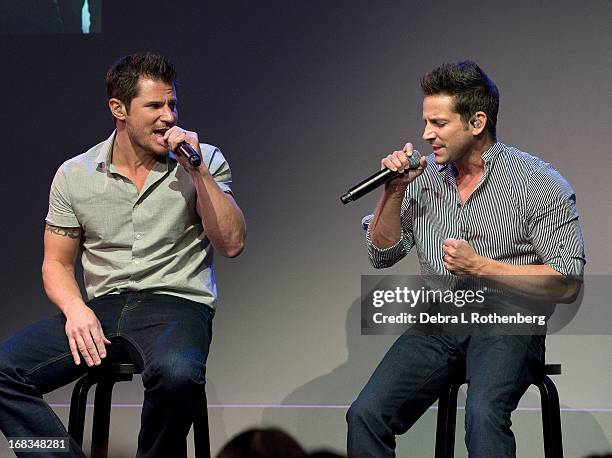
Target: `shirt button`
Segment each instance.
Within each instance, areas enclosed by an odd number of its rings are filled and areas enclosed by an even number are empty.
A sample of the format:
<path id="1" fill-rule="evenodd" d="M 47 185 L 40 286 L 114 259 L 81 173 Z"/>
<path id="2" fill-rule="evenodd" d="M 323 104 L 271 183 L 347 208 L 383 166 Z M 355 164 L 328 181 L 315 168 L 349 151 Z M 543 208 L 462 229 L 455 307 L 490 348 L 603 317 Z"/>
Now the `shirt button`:
<path id="1" fill-rule="evenodd" d="M 136 239 L 141 239 L 142 238 L 142 234 L 138 233 L 140 234 L 136 234 Z"/>

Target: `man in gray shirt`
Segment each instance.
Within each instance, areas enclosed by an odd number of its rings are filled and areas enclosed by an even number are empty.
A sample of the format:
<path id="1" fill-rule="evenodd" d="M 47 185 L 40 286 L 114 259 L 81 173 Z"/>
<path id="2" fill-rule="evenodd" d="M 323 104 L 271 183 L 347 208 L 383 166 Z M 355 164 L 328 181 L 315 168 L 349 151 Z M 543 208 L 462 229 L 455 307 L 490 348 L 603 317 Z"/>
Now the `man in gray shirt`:
<path id="1" fill-rule="evenodd" d="M 108 139 L 60 166 L 51 188 L 44 240 L 45 250 L 42 270 L 45 292 L 63 313 L 24 329 L 0 345 L 0 428 L 7 437 L 67 437 L 67 431 L 41 395 L 75 380 L 91 366 L 127 357 L 141 369 L 145 393 L 137 456 L 186 456 L 186 437 L 201 400 L 217 295 L 212 263 L 213 249 L 227 257 L 236 257 L 243 249 L 246 231 L 244 218 L 231 193 L 231 172 L 221 152 L 213 146 L 199 143 L 198 135 L 177 126 L 176 71 L 166 58 L 150 54 L 136 54 L 118 60 L 107 73 L 108 104 L 117 129 Z M 202 155 L 202 165 L 194 168 L 183 155 L 171 153 L 184 141 Z M 81 296 L 74 274 L 75 257 L 81 247 L 87 303 Z M 72 441 L 71 452 L 82 453 Z"/>

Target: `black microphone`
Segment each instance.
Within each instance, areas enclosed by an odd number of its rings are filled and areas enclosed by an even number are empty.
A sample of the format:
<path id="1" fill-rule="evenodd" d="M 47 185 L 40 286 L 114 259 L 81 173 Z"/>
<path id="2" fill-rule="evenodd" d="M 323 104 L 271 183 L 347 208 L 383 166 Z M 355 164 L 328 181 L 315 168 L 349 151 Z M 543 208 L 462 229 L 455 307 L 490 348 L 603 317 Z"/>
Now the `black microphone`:
<path id="1" fill-rule="evenodd" d="M 199 167 L 202 161 L 199 153 L 190 145 L 184 141 L 180 143 L 176 146 L 175 153 L 179 153 L 186 157 L 190 164 L 195 167 Z"/>
<path id="2" fill-rule="evenodd" d="M 403 174 L 403 172 L 393 171 L 387 168 L 385 168 L 374 174 L 350 189 L 343 195 L 340 198 L 343 204 L 346 204 L 359 198 L 385 183 L 387 181 Z M 413 150 L 412 156 L 408 157 L 409 163 L 405 170 L 419 168 L 420 154 L 417 150 Z"/>

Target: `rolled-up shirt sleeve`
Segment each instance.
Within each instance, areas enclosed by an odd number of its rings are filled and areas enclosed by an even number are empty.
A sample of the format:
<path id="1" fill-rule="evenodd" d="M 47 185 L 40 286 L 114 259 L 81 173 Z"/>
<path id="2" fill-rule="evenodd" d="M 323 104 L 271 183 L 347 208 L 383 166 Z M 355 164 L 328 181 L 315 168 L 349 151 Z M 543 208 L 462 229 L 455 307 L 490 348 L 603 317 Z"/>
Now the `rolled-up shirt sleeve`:
<path id="1" fill-rule="evenodd" d="M 369 259 L 373 267 L 378 269 L 390 267 L 405 257 L 414 245 L 414 238 L 412 230 L 412 218 L 410 204 L 410 200 L 404 197 L 400 217 L 401 225 L 400 238 L 397 243 L 390 247 L 383 249 L 376 246 L 373 242 L 371 236 L 371 227 L 370 223 L 373 217 L 373 214 L 363 219 L 362 224 L 366 230 L 366 237 Z"/>
<path id="2" fill-rule="evenodd" d="M 45 219 L 48 225 L 73 228 L 81 226 L 74 212 L 71 204 L 69 187 L 65 172 L 66 164 L 63 164 L 56 173 L 51 186 L 49 197 L 49 207 L 47 215 Z"/>
<path id="3" fill-rule="evenodd" d="M 528 225 L 532 244 L 543 262 L 565 276 L 576 278 L 582 278 L 586 261 L 584 250 L 584 244 L 577 211 L 575 192 L 566 180 L 555 170 L 549 166 L 545 166 L 534 173 L 530 178 L 528 197 L 529 202 Z"/>

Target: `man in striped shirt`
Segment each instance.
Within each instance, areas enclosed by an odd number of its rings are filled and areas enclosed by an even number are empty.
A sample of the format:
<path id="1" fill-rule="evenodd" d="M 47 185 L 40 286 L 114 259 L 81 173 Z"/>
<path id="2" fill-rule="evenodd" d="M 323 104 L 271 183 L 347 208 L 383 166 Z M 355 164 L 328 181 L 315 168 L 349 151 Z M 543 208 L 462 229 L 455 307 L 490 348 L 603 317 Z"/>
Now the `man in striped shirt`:
<path id="1" fill-rule="evenodd" d="M 496 86 L 474 62 L 441 65 L 422 78 L 424 137 L 434 152 L 427 158 L 421 158 L 419 167 L 387 182 L 367 232 L 368 247 L 371 263 L 377 268 L 389 267 L 403 258 L 412 247 L 416 248 L 423 274 L 449 276 L 468 275 L 474 277 L 493 276 L 504 285 L 527 296 L 557 302 L 571 302 L 579 292 L 585 259 L 573 189 L 549 163 L 497 141 L 496 130 L 499 96 Z M 406 333 L 394 343 L 348 412 L 348 456 L 395 456 L 395 436 L 408 430 L 436 399 L 455 373 L 465 371 L 468 383 L 466 410 L 466 444 L 471 457 L 515 457 L 516 445 L 510 426 L 511 413 L 530 384 L 541 376 L 544 362 L 544 336 L 533 335 L 417 335 Z M 408 142 L 402 150 L 394 152 L 382 159 L 381 166 L 404 172 L 414 150 Z"/>

